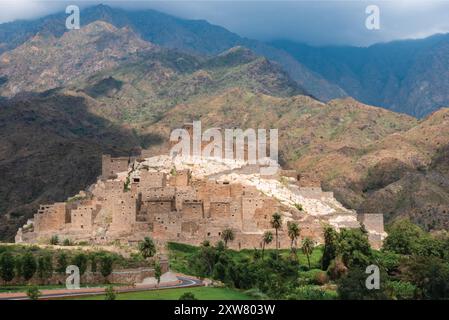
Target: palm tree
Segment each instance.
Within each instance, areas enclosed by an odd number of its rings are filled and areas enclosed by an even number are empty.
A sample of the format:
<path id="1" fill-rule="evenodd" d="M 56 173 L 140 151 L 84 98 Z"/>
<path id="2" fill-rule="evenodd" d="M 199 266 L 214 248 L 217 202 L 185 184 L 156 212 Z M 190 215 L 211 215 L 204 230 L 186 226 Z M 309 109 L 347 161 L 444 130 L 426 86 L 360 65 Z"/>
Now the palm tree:
<path id="1" fill-rule="evenodd" d="M 144 240 L 139 243 L 139 250 L 143 257 L 146 259 L 150 257 L 153 257 L 156 253 L 156 247 L 153 241 L 150 237 L 145 237 Z"/>
<path id="2" fill-rule="evenodd" d="M 296 253 L 296 245 L 294 248 L 294 244 L 296 244 L 296 241 L 300 234 L 300 229 L 297 223 L 293 222 L 288 222 L 287 227 L 288 225 L 288 235 L 291 241 L 291 249 L 292 255 L 295 251 Z"/>
<path id="3" fill-rule="evenodd" d="M 264 256 L 264 253 L 265 245 L 267 245 L 271 243 L 273 239 L 273 235 L 271 231 L 267 231 L 263 234 L 262 243 L 262 260 Z"/>
<path id="4" fill-rule="evenodd" d="M 224 242 L 225 246 L 226 249 L 228 241 L 233 241 L 235 236 L 233 230 L 229 228 L 223 230 L 221 236 L 221 237 Z"/>
<path id="5" fill-rule="evenodd" d="M 310 270 L 311 265 L 310 264 L 310 256 L 312 253 L 314 249 L 315 244 L 314 241 L 307 237 L 303 240 L 302 247 L 302 252 L 306 255 L 308 262 L 308 266 Z"/>
<path id="6" fill-rule="evenodd" d="M 281 229 L 282 225 L 282 219 L 281 215 L 277 212 L 275 212 L 272 217 L 271 221 L 271 225 L 275 230 L 276 244 L 276 248 L 278 251 L 279 247 L 278 234 L 278 230 Z"/>

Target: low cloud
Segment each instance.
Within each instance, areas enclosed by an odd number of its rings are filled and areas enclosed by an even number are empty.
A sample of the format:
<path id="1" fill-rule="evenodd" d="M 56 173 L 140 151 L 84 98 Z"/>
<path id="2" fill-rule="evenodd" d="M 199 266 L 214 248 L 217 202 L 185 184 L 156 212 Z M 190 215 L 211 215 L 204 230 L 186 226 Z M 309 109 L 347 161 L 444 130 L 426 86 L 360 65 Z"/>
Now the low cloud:
<path id="1" fill-rule="evenodd" d="M 60 11 L 68 4 L 78 4 L 82 7 L 102 3 L 118 7 L 133 9 L 154 9 L 186 19 L 203 19 L 226 28 L 242 36 L 263 40 L 285 39 L 317 45 L 343 44 L 364 46 L 374 43 L 400 39 L 425 37 L 437 33 L 449 32 L 449 1 L 416 1 L 412 0 L 370 1 L 301 1 L 266 1 L 262 0 L 244 1 L 144 1 L 73 1 L 61 0 L 57 1 L 39 0 L 1 0 L 0 5 L 0 23 L 17 19 L 29 19 Z M 365 26 L 366 13 L 365 8 L 373 3 L 380 7 L 380 30 L 368 30 Z"/>

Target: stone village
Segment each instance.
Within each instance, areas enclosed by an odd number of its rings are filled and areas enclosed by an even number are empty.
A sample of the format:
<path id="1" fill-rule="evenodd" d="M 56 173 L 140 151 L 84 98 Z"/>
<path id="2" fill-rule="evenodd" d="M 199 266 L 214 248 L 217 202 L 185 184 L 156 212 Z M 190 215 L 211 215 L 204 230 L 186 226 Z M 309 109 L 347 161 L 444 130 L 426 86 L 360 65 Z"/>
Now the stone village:
<path id="1" fill-rule="evenodd" d="M 115 242 L 132 245 L 140 241 L 146 236 L 151 236 L 160 247 L 169 241 L 198 245 L 207 240 L 214 243 L 220 240 L 222 231 L 229 227 L 235 232 L 235 240 L 228 244 L 233 249 L 260 248 L 263 233 L 271 228 L 270 219 L 275 212 L 281 213 L 283 226 L 279 233 L 279 246 L 286 249 L 291 245 L 287 233 L 287 221 L 295 221 L 301 229 L 301 238 L 309 237 L 318 243 L 322 243 L 322 230 L 327 223 L 335 228 L 357 228 L 363 224 L 368 232 L 371 245 L 379 249 L 385 236 L 382 214 L 359 214 L 342 206 L 334 197 L 332 192 L 323 192 L 319 184 L 293 170 L 278 169 L 275 174 L 263 175 L 262 164 L 250 164 L 244 160 L 205 158 L 192 160 L 188 157 L 153 156 L 127 157 L 114 158 L 108 155 L 102 155 L 102 173 L 95 184 L 64 202 L 42 205 L 36 214 L 17 233 L 15 241 L 19 243 L 46 243 L 53 236 L 74 241 L 86 241 L 92 244 L 108 244 Z"/>

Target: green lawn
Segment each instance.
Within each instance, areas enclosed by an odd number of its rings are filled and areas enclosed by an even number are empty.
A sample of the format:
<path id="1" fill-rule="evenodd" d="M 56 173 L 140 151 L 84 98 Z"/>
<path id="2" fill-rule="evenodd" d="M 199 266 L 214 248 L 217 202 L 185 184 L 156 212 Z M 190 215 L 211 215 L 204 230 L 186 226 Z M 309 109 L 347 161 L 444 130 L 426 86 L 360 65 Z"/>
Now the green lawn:
<path id="1" fill-rule="evenodd" d="M 178 300 L 181 295 L 186 292 L 192 292 L 198 300 L 249 300 L 253 298 L 241 292 L 227 288 L 199 287 L 195 287 L 191 288 L 165 289 L 148 291 L 125 293 L 117 294 L 117 300 Z M 104 300 L 104 295 L 97 295 L 97 296 L 76 297 L 75 300 Z"/>

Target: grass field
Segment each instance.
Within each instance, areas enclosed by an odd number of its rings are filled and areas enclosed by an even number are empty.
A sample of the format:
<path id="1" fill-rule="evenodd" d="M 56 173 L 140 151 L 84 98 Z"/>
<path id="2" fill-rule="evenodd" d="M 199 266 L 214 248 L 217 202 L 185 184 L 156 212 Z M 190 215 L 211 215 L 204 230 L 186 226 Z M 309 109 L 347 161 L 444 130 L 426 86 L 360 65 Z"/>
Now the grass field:
<path id="1" fill-rule="evenodd" d="M 199 287 L 194 287 L 190 288 L 167 289 L 136 292 L 117 294 L 117 300 L 178 300 L 181 295 L 186 292 L 192 292 L 198 300 L 249 300 L 253 298 L 241 292 L 227 288 Z M 100 295 L 96 296 L 78 297 L 72 299 L 79 300 L 104 300 L 104 295 Z"/>

